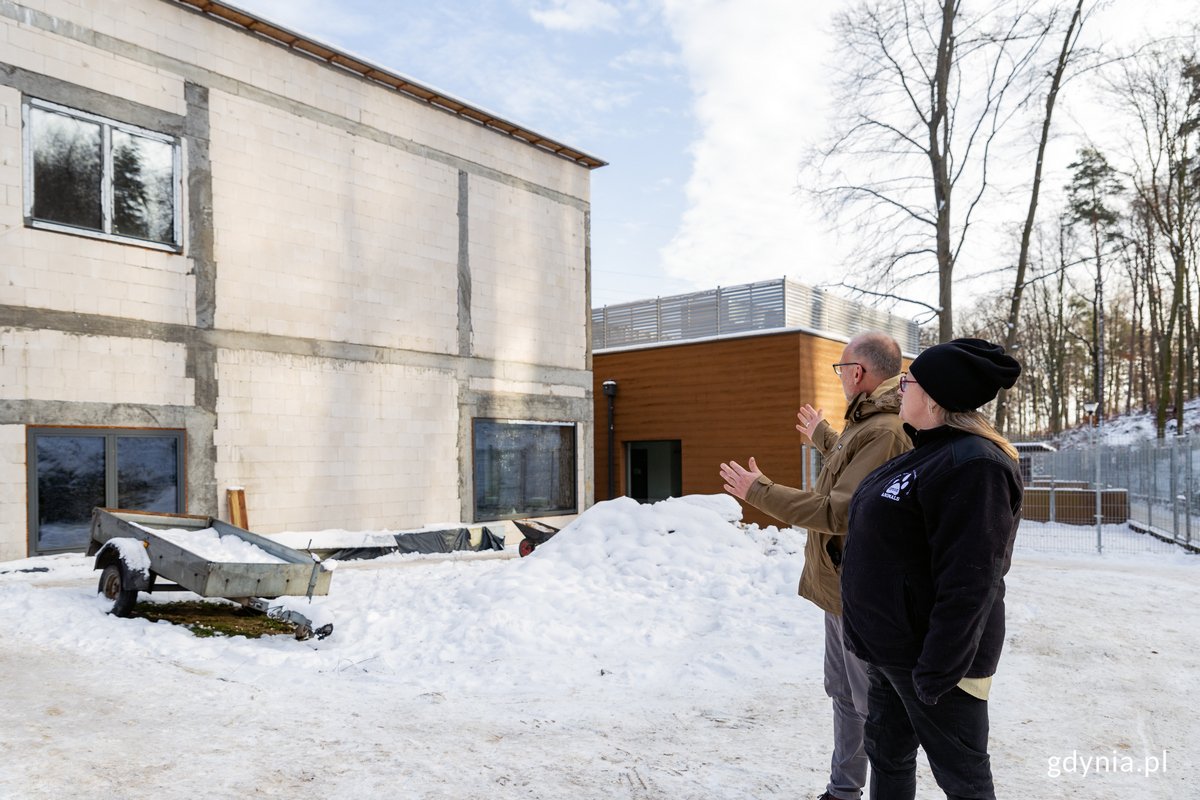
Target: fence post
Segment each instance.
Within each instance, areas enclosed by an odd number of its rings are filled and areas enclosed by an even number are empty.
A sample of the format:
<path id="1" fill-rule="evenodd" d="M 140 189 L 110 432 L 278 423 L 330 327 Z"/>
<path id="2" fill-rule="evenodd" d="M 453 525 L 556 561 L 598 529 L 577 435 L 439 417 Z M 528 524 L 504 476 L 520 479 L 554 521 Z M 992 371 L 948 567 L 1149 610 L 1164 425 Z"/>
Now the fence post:
<path id="1" fill-rule="evenodd" d="M 1149 442 L 1143 442 L 1141 447 L 1145 472 L 1143 479 L 1142 489 L 1146 507 L 1146 514 L 1145 518 L 1148 524 L 1152 524 L 1153 491 L 1152 487 L 1153 479 L 1153 471 L 1155 466 L 1153 445 Z"/>
<path id="2" fill-rule="evenodd" d="M 1049 494 L 1049 502 L 1048 521 L 1052 523 L 1056 521 L 1056 477 L 1052 476 L 1050 481 Z"/>
<path id="3" fill-rule="evenodd" d="M 1150 497 L 1153 504 L 1148 505 L 1148 519 L 1153 526 L 1153 505 L 1157 503 L 1158 498 L 1157 494 L 1158 488 L 1158 459 L 1160 447 L 1159 440 L 1156 439 L 1151 446 L 1152 459 L 1151 460 L 1151 474 Z"/>
<path id="4" fill-rule="evenodd" d="M 1185 448 L 1187 458 L 1186 473 L 1185 509 L 1186 517 L 1186 544 L 1190 547 L 1192 539 L 1192 519 L 1193 515 L 1191 506 L 1192 502 L 1190 498 L 1194 498 L 1196 494 L 1194 490 L 1195 485 L 1193 474 L 1193 457 L 1195 451 L 1189 438 Z"/>
<path id="5" fill-rule="evenodd" d="M 1175 541 L 1179 540 L 1181 528 L 1179 510 L 1179 502 L 1180 494 L 1178 488 L 1178 470 L 1176 466 L 1176 455 L 1180 436 L 1171 436 L 1170 463 L 1170 491 L 1172 515 L 1172 537 Z"/>
<path id="6" fill-rule="evenodd" d="M 1097 553 L 1099 554 L 1103 553 L 1102 520 L 1103 520 L 1101 502 L 1101 480 L 1102 476 L 1101 461 L 1102 442 L 1098 441 L 1098 436 L 1093 454 L 1095 462 L 1095 482 L 1094 486 Z"/>

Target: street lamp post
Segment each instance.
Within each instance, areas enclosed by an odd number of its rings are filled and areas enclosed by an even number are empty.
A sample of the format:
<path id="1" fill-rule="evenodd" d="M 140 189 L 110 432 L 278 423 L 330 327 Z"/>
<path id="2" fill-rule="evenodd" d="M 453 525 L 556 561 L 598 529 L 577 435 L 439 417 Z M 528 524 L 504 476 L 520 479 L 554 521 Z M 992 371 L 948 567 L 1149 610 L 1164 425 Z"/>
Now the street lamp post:
<path id="1" fill-rule="evenodd" d="M 608 495 L 606 499 L 610 500 L 614 499 L 616 488 L 615 467 L 616 463 L 615 444 L 615 415 L 614 408 L 618 387 L 617 380 L 607 380 L 602 383 L 603 394 L 607 397 L 608 439 L 608 474 L 607 478 L 608 490 Z"/>
<path id="2" fill-rule="evenodd" d="M 1098 434 L 1096 423 L 1096 415 L 1099 404 L 1095 401 L 1084 403 L 1084 409 L 1089 418 L 1090 437 L 1092 445 L 1094 465 L 1094 476 L 1095 519 L 1097 542 L 1097 552 L 1102 554 L 1102 523 L 1100 450 L 1097 438 Z"/>

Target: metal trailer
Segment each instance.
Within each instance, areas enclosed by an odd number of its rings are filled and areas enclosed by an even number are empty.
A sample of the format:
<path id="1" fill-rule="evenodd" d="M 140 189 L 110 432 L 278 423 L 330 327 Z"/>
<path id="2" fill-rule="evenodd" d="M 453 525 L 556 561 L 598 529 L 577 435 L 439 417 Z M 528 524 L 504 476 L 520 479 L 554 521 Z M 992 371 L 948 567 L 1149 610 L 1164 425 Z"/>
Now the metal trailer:
<path id="1" fill-rule="evenodd" d="M 138 592 L 190 591 L 203 597 L 224 598 L 296 625 L 296 639 L 324 638 L 332 632 L 332 623 L 313 629 L 311 620 L 303 615 L 269 602 L 279 596 L 327 596 L 332 574 L 316 557 L 214 518 L 202 516 L 165 514 L 97 508 L 93 509 L 88 556 L 95 556 L 95 569 L 102 570 L 98 591 L 113 602 L 112 614 L 127 618 L 136 602 Z M 169 529 L 202 530 L 213 528 L 220 536 L 236 536 L 281 559 L 284 563 L 240 563 L 212 561 L 154 532 Z M 139 551 L 143 549 L 147 560 L 143 560 Z"/>

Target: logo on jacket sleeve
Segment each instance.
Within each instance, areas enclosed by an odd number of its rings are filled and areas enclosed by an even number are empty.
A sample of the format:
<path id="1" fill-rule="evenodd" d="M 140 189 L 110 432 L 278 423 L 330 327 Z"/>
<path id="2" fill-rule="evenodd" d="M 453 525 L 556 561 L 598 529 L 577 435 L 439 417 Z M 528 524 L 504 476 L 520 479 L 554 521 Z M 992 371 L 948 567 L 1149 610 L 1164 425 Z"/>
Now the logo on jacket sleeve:
<path id="1" fill-rule="evenodd" d="M 907 496 L 911 490 L 911 484 L 916 475 L 915 471 L 907 471 L 895 477 L 881 494 L 881 498 L 897 501 L 903 496 Z"/>

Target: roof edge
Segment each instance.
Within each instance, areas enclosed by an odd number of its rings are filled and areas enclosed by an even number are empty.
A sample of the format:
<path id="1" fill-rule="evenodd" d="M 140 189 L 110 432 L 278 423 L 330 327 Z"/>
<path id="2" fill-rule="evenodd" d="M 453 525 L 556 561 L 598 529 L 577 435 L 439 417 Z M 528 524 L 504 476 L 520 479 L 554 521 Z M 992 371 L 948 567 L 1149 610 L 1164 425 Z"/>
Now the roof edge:
<path id="1" fill-rule="evenodd" d="M 396 72 L 269 21 L 229 3 L 212 0 L 164 0 L 170 4 L 200 13 L 243 29 L 249 33 L 283 46 L 295 53 L 317 60 L 398 92 L 412 99 L 522 142 L 535 148 L 591 169 L 602 167 L 608 163 L 583 151 L 544 136 L 530 129 L 502 118 L 486 110 Z"/>

